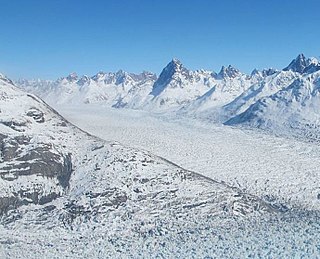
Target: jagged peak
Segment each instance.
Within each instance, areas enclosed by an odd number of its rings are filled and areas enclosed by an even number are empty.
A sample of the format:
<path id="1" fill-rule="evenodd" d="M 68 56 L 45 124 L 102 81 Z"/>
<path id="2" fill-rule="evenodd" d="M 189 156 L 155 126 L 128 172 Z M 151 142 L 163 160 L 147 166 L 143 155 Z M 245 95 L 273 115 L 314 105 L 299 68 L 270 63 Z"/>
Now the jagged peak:
<path id="1" fill-rule="evenodd" d="M 218 74 L 219 77 L 222 78 L 234 78 L 242 74 L 241 73 L 237 68 L 236 68 L 231 65 L 226 66 L 228 67 L 222 66 L 222 67 L 219 73 Z"/>
<path id="2" fill-rule="evenodd" d="M 269 76 L 274 74 L 280 71 L 276 70 L 278 69 L 272 68 L 267 68 L 269 69 L 264 69 L 261 71 L 263 76 Z"/>
<path id="3" fill-rule="evenodd" d="M 168 71 L 172 71 L 172 73 L 174 73 L 184 69 L 182 62 L 178 59 L 177 58 L 173 58 L 167 65 L 164 69 L 163 72 L 164 70 Z"/>
<path id="4" fill-rule="evenodd" d="M 261 72 L 257 69 L 256 68 L 254 69 L 253 70 L 250 75 L 252 76 L 261 75 Z"/>
<path id="5" fill-rule="evenodd" d="M 178 59 L 174 58 L 173 58 L 162 71 L 159 76 L 157 80 L 154 84 L 151 94 L 155 96 L 162 92 L 164 88 L 175 76 L 180 77 L 178 76 L 183 75 L 185 76 L 189 74 L 189 70 L 186 69 Z"/>
<path id="6" fill-rule="evenodd" d="M 126 76 L 129 74 L 127 72 L 121 69 L 120 69 L 114 74 L 117 76 Z"/>
<path id="7" fill-rule="evenodd" d="M 307 66 L 307 60 L 303 53 L 300 53 L 296 58 L 292 60 L 288 66 L 283 69 L 284 71 L 291 70 L 295 72 L 297 72 L 302 73 L 304 68 Z"/>
<path id="8" fill-rule="evenodd" d="M 157 78 L 156 74 L 149 71 L 144 71 L 138 74 L 132 73 L 130 73 L 130 77 L 134 80 L 136 81 L 147 80 L 157 80 Z"/>
<path id="9" fill-rule="evenodd" d="M 320 61 L 315 57 L 312 57 L 308 58 L 309 63 L 308 61 L 309 65 L 315 64 L 313 65 L 319 65 Z"/>
<path id="10" fill-rule="evenodd" d="M 91 77 L 93 79 L 91 80 L 98 81 L 104 80 L 107 74 L 108 73 L 102 72 L 104 71 L 99 71 L 97 74 Z"/>
<path id="11" fill-rule="evenodd" d="M 173 63 L 181 65 L 182 64 L 180 60 L 177 58 L 172 58 L 171 63 Z"/>
<path id="12" fill-rule="evenodd" d="M 298 54 L 298 55 L 296 59 L 297 60 L 305 60 L 306 58 L 304 54 L 302 53 Z"/>
<path id="13" fill-rule="evenodd" d="M 262 69 L 261 71 L 257 69 L 255 69 L 251 72 L 250 76 L 253 77 L 263 77 L 261 78 L 265 77 L 270 76 L 278 72 L 278 70 L 273 68 L 268 68 L 266 69 Z"/>
<path id="14" fill-rule="evenodd" d="M 162 71 L 159 77 L 159 80 L 165 80 L 172 77 L 175 73 L 186 72 L 187 70 L 183 65 L 179 59 L 173 58 Z"/>
<path id="15" fill-rule="evenodd" d="M 77 81 L 78 80 L 78 76 L 77 73 L 73 72 L 71 73 L 65 78 L 69 81 Z"/>
<path id="16" fill-rule="evenodd" d="M 290 70 L 294 72 L 303 73 L 304 70 L 308 65 L 306 57 L 301 52 L 296 58 L 292 60 L 288 66 L 283 69 L 284 71 L 288 71 Z"/>
<path id="17" fill-rule="evenodd" d="M 88 83 L 89 81 L 90 83 L 90 77 L 86 75 L 83 75 L 78 81 L 78 83 L 77 81 L 78 85 L 82 86 Z"/>
<path id="18" fill-rule="evenodd" d="M 304 54 L 301 53 L 293 60 L 291 62 L 287 67 L 282 70 L 286 71 L 290 71 L 289 70 L 303 74 L 304 73 L 311 73 L 320 70 L 320 67 L 319 60 L 313 57 L 309 58 L 306 58 Z"/>

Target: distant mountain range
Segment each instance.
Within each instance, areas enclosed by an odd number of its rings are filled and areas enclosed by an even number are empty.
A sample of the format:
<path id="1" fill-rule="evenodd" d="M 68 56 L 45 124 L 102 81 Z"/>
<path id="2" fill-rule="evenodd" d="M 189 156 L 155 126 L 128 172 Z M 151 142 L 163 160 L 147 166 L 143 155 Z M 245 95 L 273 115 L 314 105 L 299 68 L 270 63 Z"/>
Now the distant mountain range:
<path id="1" fill-rule="evenodd" d="M 306 58 L 303 54 L 299 54 L 288 66 L 281 70 L 269 68 L 261 71 L 253 70 L 251 74 L 247 75 L 230 65 L 222 67 L 219 73 L 203 70 L 190 71 L 178 59 L 173 59 L 162 71 L 158 77 L 149 71 L 138 74 L 127 73 L 121 70 L 115 73 L 107 73 L 101 72 L 91 77 L 86 76 L 78 77 L 75 73 L 55 81 L 41 80 L 18 80 L 15 84 L 20 87 L 39 96 L 52 105 L 65 104 L 95 103 L 107 105 L 117 108 L 126 108 L 141 109 L 153 111 L 168 111 L 223 123 L 230 125 L 240 125 L 248 127 L 257 127 L 283 133 L 288 126 L 292 132 L 308 131 L 309 128 L 316 132 L 319 123 L 317 118 L 320 114 L 317 106 L 318 98 L 317 94 L 320 63 L 316 58 Z"/>

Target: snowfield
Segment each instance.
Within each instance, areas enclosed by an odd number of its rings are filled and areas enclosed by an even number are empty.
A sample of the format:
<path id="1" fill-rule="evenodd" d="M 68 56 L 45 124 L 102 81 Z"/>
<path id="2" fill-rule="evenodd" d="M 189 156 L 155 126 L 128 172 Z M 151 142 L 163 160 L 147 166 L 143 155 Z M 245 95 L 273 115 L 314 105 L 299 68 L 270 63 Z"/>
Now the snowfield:
<path id="1" fill-rule="evenodd" d="M 290 207 L 296 207 L 320 210 L 320 188 L 319 184 L 320 170 L 320 146 L 316 143 L 308 143 L 294 139 L 282 138 L 251 130 L 244 130 L 185 118 L 171 117 L 167 115 L 150 113 L 143 111 L 113 109 L 96 105 L 87 105 L 85 106 L 64 106 L 56 107 L 68 120 L 89 132 L 106 140 L 116 140 L 125 145 L 144 149 L 169 160 L 185 168 L 202 174 L 218 181 L 223 181 L 232 186 L 238 187 L 244 191 L 263 197 L 271 201 L 276 200 L 285 204 Z"/>

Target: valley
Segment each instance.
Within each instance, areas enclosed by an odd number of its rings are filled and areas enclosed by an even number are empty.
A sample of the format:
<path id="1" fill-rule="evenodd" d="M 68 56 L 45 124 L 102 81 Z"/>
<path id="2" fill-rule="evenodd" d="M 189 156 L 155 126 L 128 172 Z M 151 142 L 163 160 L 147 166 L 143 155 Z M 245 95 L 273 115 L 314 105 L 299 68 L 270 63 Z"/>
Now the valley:
<path id="1" fill-rule="evenodd" d="M 156 114 L 143 111 L 114 109 L 97 105 L 89 105 L 85 106 L 61 106 L 56 108 L 70 121 L 94 135 L 106 140 L 115 140 L 125 145 L 143 149 L 165 158 L 189 170 L 200 173 L 215 180 L 223 182 L 259 196 L 272 198 L 289 206 L 310 209 L 320 209 L 320 201 L 318 197 L 320 190 L 318 182 L 320 162 L 316 159 L 320 156 L 320 146 L 316 143 L 308 143 L 292 138 L 277 137 L 260 131 L 240 129 L 189 118 L 173 116 L 161 113 Z"/>

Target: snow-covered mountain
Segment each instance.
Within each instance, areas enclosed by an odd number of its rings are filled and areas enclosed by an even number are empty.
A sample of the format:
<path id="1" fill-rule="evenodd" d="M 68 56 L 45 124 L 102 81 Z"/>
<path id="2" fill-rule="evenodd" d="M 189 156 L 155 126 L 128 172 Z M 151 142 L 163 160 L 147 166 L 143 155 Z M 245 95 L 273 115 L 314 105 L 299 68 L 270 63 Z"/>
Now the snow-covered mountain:
<path id="1" fill-rule="evenodd" d="M 213 77 L 212 72 L 203 70 L 192 71 L 184 67 L 182 63 L 178 59 L 173 59 L 163 70 L 160 75 L 156 82 L 155 82 L 147 100 L 143 106 L 143 108 L 152 109 L 159 109 L 176 108 L 186 104 L 198 97 L 211 88 L 213 81 Z"/>
<path id="2" fill-rule="evenodd" d="M 319 138 L 320 128 L 320 97 L 319 93 L 320 85 L 320 71 L 314 73 L 304 75 L 296 79 L 288 86 L 275 93 L 260 99 L 249 107 L 247 110 L 226 122 L 226 124 L 231 125 L 241 124 L 275 131 L 279 133 L 292 134 L 304 134 L 300 137 Z"/>
<path id="3" fill-rule="evenodd" d="M 193 105 L 191 104 L 198 99 L 206 99 L 210 92 L 210 99 L 216 106 L 229 101 L 241 93 L 246 89 L 254 82 L 260 80 L 260 77 L 256 76 L 251 77 L 241 73 L 239 70 L 230 65 L 227 67 L 222 67 L 219 73 L 203 70 L 192 71 L 188 69 L 177 59 L 173 59 L 163 70 L 158 79 L 155 74 L 144 72 L 138 75 L 121 71 L 114 73 L 108 73 L 100 72 L 93 77 L 83 76 L 80 79 L 75 73 L 55 81 L 41 80 L 19 80 L 15 83 L 20 87 L 41 97 L 52 105 L 69 103 L 98 103 L 112 106 L 118 108 L 129 108 L 153 110 L 179 109 L 183 106 L 188 105 L 197 106 L 198 101 Z"/>
<path id="4" fill-rule="evenodd" d="M 53 106 L 62 104 L 96 103 L 119 108 L 125 108 L 142 109 L 150 111 L 173 111 L 186 116 L 190 116 L 217 122 L 224 122 L 228 125 L 243 124 L 262 127 L 262 123 L 245 122 L 245 118 L 252 118 L 252 107 L 261 106 L 265 99 L 271 98 L 275 95 L 279 95 L 293 83 L 308 80 L 316 87 L 317 82 L 311 78 L 317 77 L 320 66 L 320 62 L 315 58 L 306 58 L 303 54 L 299 54 L 288 66 L 279 71 L 275 69 L 255 70 L 249 75 L 244 74 L 232 66 L 223 66 L 219 73 L 203 70 L 192 71 L 188 69 L 177 59 L 173 59 L 162 71 L 158 78 L 154 73 L 144 72 L 138 75 L 121 71 L 114 73 L 108 73 L 100 72 L 92 77 L 84 76 L 79 78 L 75 73 L 55 81 L 35 80 L 31 81 L 21 80 L 16 83 L 20 87 L 41 97 Z M 263 117 L 263 111 L 259 108 L 261 120 L 270 121 L 270 114 L 267 119 Z M 303 114 L 308 114 L 309 107 L 302 106 Z M 292 121 L 284 123 L 292 126 Z M 318 125 L 317 121 L 309 123 Z M 289 115 L 294 117 L 296 113 Z M 292 110 L 286 112 L 294 112 Z"/>
<path id="5" fill-rule="evenodd" d="M 320 65 L 318 60 L 314 58 L 307 59 L 301 54 L 280 72 L 271 77 L 267 77 L 261 84 L 255 85 L 241 95 L 232 102 L 226 106 L 227 110 L 238 114 L 226 122 L 227 125 L 243 125 L 265 129 L 278 133 L 288 135 L 298 135 L 304 138 L 318 139 L 320 123 L 319 118 L 320 114 L 319 109 L 319 104 L 320 100 L 318 92 L 319 86 Z"/>
<path id="6" fill-rule="evenodd" d="M 263 76 L 260 74 L 257 75 L 261 75 L 260 80 L 256 83 L 253 84 L 233 100 L 227 104 L 223 106 L 224 113 L 231 117 L 240 113 L 244 111 L 251 105 L 263 97 L 268 96 L 277 92 L 291 83 L 297 78 L 301 77 L 299 74 L 292 71 L 278 71 L 269 75 Z"/>
<path id="7" fill-rule="evenodd" d="M 111 106 L 116 104 L 122 100 L 127 98 L 131 99 L 131 96 L 144 96 L 149 93 L 153 84 L 156 79 L 156 75 L 149 72 L 143 72 L 139 74 L 128 73 L 121 70 L 115 73 L 108 73 L 100 72 L 91 77 L 87 76 L 78 77 L 77 74 L 73 73 L 68 76 L 55 81 L 41 80 L 19 80 L 15 83 L 20 87 L 39 96 L 51 104 L 63 104 L 96 103 L 100 103 Z M 138 101 L 136 103 L 137 106 Z"/>
<path id="8" fill-rule="evenodd" d="M 249 76 L 240 72 L 240 71 L 230 65 L 227 67 L 222 67 L 220 72 L 214 75 L 211 83 L 212 87 L 207 91 L 200 96 L 194 99 L 188 104 L 181 107 L 178 113 L 190 116 L 191 115 L 196 117 L 201 118 L 209 119 L 215 121 L 223 121 L 224 117 L 222 109 L 221 110 L 222 106 L 227 104 L 232 101 L 238 96 L 245 91 L 252 85 L 256 83 L 261 81 L 264 77 L 262 73 L 256 74 Z"/>
<path id="9" fill-rule="evenodd" d="M 282 70 L 286 71 L 290 71 L 297 72 L 301 74 L 308 73 L 316 72 L 316 71 L 320 70 L 320 65 L 319 61 L 315 58 L 306 58 L 303 54 L 299 54 L 287 67 Z"/>

